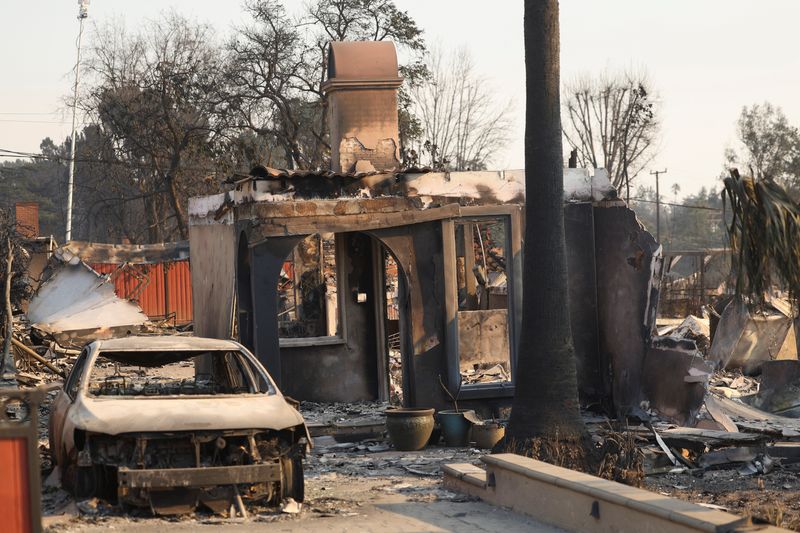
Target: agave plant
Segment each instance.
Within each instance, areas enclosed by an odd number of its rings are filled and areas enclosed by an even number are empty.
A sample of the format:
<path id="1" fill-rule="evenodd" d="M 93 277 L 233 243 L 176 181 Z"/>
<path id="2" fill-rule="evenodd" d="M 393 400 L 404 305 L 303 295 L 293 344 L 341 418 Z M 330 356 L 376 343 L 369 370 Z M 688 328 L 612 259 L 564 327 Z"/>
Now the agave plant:
<path id="1" fill-rule="evenodd" d="M 726 210 L 730 208 L 731 220 L 727 228 L 732 248 L 732 264 L 736 295 L 747 299 L 756 306 L 762 305 L 773 284 L 777 282 L 787 288 L 791 300 L 796 303 L 800 290 L 800 205 L 793 200 L 781 186 L 772 180 L 765 179 L 757 181 L 749 177 L 741 177 L 735 168 L 729 178 L 724 179 L 723 202 Z"/>

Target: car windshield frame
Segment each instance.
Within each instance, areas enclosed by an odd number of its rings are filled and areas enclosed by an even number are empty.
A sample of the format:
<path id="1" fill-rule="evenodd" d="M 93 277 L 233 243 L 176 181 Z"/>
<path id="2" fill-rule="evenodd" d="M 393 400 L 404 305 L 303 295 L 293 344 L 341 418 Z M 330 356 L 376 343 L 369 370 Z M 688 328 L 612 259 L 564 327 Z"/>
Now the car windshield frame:
<path id="1" fill-rule="evenodd" d="M 89 353 L 86 358 L 80 379 L 78 391 L 76 395 L 95 400 L 142 399 L 191 399 L 271 396 L 279 394 L 279 390 L 269 374 L 260 362 L 250 353 L 240 345 L 232 346 L 228 349 L 206 349 L 188 350 L 184 348 L 171 350 L 163 347 L 148 349 L 140 347 L 128 349 L 117 349 L 104 351 L 99 343 L 94 343 L 88 347 Z M 243 379 L 247 381 L 248 392 L 201 394 L 168 394 L 148 395 L 144 394 L 126 395 L 110 395 L 94 394 L 89 391 L 93 373 L 97 370 L 98 359 L 102 357 L 109 361 L 119 362 L 131 366 L 138 366 L 133 362 L 125 362 L 122 355 L 126 353 L 151 353 L 155 354 L 182 353 L 185 357 L 168 358 L 167 362 L 155 365 L 144 365 L 139 368 L 156 368 L 178 362 L 190 360 L 197 356 L 214 353 L 231 353 L 241 358 L 243 364 L 242 372 Z M 252 392 L 260 388 L 267 389 L 262 392 Z M 258 376 L 263 385 L 258 384 Z"/>

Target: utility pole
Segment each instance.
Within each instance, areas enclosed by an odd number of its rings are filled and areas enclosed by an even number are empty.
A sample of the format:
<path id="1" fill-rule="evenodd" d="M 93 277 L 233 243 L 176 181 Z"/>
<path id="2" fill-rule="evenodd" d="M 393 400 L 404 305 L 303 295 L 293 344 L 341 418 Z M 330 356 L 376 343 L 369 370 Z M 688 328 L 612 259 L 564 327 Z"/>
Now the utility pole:
<path id="1" fill-rule="evenodd" d="M 668 173 L 666 168 L 662 171 L 651 171 L 650 174 L 655 175 L 656 179 L 656 205 L 657 209 L 656 218 L 656 224 L 657 222 L 656 231 L 657 233 L 656 238 L 657 242 L 661 243 L 660 234 L 660 198 L 659 179 L 659 175 Z"/>
<path id="2" fill-rule="evenodd" d="M 75 68 L 75 78 L 73 100 L 73 109 L 70 152 L 68 189 L 67 194 L 67 212 L 66 223 L 65 242 L 71 241 L 72 227 L 73 201 L 74 177 L 76 144 L 76 125 L 80 67 L 81 49 L 84 21 L 88 16 L 88 6 L 91 0 L 78 0 L 79 10 L 78 18 L 79 22 L 79 31 L 77 43 L 77 60 Z"/>

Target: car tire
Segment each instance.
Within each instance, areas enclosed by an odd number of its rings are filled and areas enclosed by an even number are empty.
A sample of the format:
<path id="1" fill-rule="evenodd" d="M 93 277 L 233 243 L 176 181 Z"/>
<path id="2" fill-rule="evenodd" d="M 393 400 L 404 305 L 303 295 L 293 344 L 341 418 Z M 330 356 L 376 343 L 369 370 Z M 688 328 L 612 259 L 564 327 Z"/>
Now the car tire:
<path id="1" fill-rule="evenodd" d="M 280 488 L 281 499 L 292 497 L 296 502 L 303 502 L 304 498 L 304 477 L 302 461 L 302 457 L 298 455 L 293 457 L 288 456 L 284 456 L 280 458 L 281 468 L 281 490 Z"/>

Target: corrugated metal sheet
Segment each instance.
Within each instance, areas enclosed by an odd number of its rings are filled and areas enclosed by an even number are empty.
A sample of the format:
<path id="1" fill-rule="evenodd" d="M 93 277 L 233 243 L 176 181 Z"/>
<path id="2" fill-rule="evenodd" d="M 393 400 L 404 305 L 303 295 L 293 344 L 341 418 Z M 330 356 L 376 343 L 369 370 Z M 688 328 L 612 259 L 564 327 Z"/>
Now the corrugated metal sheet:
<path id="1" fill-rule="evenodd" d="M 115 287 L 116 294 L 120 297 L 130 299 L 138 303 L 146 315 L 152 319 L 161 319 L 174 313 L 176 323 L 181 324 L 192 322 L 192 290 L 190 264 L 187 260 L 153 264 L 123 265 L 104 263 L 94 263 L 89 266 L 102 274 L 110 274 Z"/>

